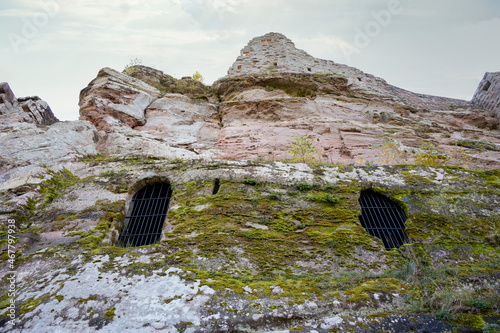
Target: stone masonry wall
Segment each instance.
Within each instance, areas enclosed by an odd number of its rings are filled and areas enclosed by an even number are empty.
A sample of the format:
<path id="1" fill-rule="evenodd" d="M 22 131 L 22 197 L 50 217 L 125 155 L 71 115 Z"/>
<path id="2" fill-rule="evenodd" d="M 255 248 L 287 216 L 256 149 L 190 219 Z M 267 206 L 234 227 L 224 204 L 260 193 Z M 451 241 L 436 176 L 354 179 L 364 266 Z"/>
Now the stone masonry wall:
<path id="1" fill-rule="evenodd" d="M 390 85 L 383 79 L 346 65 L 337 63 L 333 61 L 316 58 L 306 52 L 295 47 L 294 43 L 282 34 L 273 32 L 252 39 L 241 51 L 241 53 L 228 71 L 228 76 L 240 76 L 256 74 L 286 74 L 290 73 L 313 74 L 335 74 L 347 78 L 350 92 L 362 92 L 369 95 L 384 98 L 389 97 L 399 102 L 407 105 L 418 106 L 429 109 L 434 109 L 451 105 L 467 107 L 470 103 L 466 101 L 441 97 L 418 94 Z"/>
<path id="2" fill-rule="evenodd" d="M 361 89 L 377 95 L 385 95 L 394 93 L 392 85 L 389 90 L 386 81 L 371 74 L 368 74 L 356 68 L 334 62 L 334 61 L 321 59 L 313 57 L 303 50 L 296 48 L 294 43 L 288 38 L 282 34 L 272 32 L 259 37 L 253 38 L 241 51 L 241 53 L 228 71 L 228 76 L 234 76 L 254 74 L 287 73 L 320 74 L 337 74 L 347 78 L 351 89 Z"/>
<path id="3" fill-rule="evenodd" d="M 489 73 L 487 72 L 480 83 L 476 91 L 472 100 L 472 103 L 493 112 L 500 117 L 500 72 Z"/>
<path id="4" fill-rule="evenodd" d="M 296 49 L 294 43 L 283 35 L 278 33 L 269 33 L 263 36 L 254 38 L 241 50 L 241 54 L 237 59 L 228 72 L 229 75 L 237 75 L 259 73 L 270 71 L 302 73 L 323 73 L 328 72 L 328 61 L 314 58 L 302 50 Z"/>
<path id="5" fill-rule="evenodd" d="M 294 43 L 288 38 L 282 34 L 272 32 L 262 36 L 253 38 L 241 51 L 241 53 L 228 71 L 228 75 L 232 76 L 254 74 L 260 74 L 273 72 L 286 73 L 301 73 L 318 74 L 333 73 L 342 75 L 359 82 L 367 78 L 376 79 L 373 75 L 365 74 L 359 69 L 336 63 L 334 61 L 315 58 L 304 51 L 296 48 Z"/>

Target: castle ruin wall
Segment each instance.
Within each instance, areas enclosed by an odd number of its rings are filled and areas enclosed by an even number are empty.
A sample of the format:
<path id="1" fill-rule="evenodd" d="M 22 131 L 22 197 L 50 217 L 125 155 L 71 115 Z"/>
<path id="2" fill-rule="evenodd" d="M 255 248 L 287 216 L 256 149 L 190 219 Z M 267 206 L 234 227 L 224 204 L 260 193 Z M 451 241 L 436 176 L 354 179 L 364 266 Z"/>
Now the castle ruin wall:
<path id="1" fill-rule="evenodd" d="M 500 72 L 493 72 L 491 73 L 487 72 L 484 76 L 477 89 L 472 100 L 472 103 L 477 106 L 481 107 L 495 113 L 500 118 Z"/>

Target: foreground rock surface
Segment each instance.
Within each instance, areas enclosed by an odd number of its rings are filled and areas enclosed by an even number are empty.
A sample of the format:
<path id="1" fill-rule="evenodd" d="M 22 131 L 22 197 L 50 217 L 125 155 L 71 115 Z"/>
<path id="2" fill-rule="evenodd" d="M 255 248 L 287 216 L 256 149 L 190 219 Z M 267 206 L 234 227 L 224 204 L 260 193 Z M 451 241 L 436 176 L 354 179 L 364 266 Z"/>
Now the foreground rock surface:
<path id="1" fill-rule="evenodd" d="M 327 332 L 332 329 L 355 332 L 374 332 L 380 329 L 439 332 L 458 327 L 473 329 L 497 323 L 499 292 L 498 280 L 500 195 L 497 171 L 469 171 L 455 168 L 395 167 L 311 167 L 306 165 L 275 162 L 207 162 L 96 156 L 79 161 L 61 164 L 65 169 L 46 170 L 40 176 L 41 183 L 28 183 L 0 193 L 5 215 L 16 219 L 18 241 L 15 245 L 18 288 L 16 325 L 12 327 L 4 320 L 1 332 L 105 331 L 266 332 L 276 331 Z M 145 185 L 160 181 L 176 184 L 160 244 L 128 249 L 114 247 L 133 194 Z M 387 252 L 378 238 L 369 235 L 360 224 L 359 190 L 372 188 L 393 198 L 407 211 L 406 231 L 411 243 Z M 443 307 L 455 321 L 446 322 L 433 316 Z M 8 264 L 0 269 L 3 293 L 7 291 Z M 213 196 L 214 179 L 219 179 L 219 192 Z M 455 306 L 455 299 L 462 299 L 460 308 Z"/>

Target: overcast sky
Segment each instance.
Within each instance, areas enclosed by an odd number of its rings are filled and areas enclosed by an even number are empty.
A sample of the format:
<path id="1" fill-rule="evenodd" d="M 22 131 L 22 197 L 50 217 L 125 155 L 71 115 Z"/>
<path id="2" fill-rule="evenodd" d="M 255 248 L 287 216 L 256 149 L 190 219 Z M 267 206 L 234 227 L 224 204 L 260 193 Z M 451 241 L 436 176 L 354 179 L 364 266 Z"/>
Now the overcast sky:
<path id="1" fill-rule="evenodd" d="M 246 0 L 0 0 L 0 82 L 7 80 L 17 97 L 37 95 L 48 102 L 57 117 L 61 120 L 77 120 L 79 92 L 97 75 L 100 68 L 110 67 L 120 71 L 135 58 L 141 59 L 143 64 L 159 69 L 177 78 L 193 74 L 197 69 L 205 78 L 205 83 L 210 83 L 223 76 L 249 40 L 269 32 L 279 32 L 292 39 L 297 47 L 316 57 L 346 64 L 383 78 L 391 84 L 416 92 L 470 100 L 485 72 L 500 71 L 500 0 Z"/>

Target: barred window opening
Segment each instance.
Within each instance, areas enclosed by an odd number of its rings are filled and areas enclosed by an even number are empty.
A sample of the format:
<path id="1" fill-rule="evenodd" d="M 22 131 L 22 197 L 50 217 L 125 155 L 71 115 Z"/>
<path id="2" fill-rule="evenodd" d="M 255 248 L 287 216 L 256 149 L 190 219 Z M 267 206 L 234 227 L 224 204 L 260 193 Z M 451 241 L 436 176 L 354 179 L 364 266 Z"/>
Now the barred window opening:
<path id="1" fill-rule="evenodd" d="M 152 244 L 158 242 L 161 237 L 161 231 L 166 218 L 170 199 L 172 192 L 170 185 L 165 183 L 158 183 L 153 185 L 147 186 L 138 191 L 134 196 L 131 203 L 129 211 L 126 217 L 122 231 L 118 239 L 117 245 L 123 247 L 132 247 Z"/>
<path id="2" fill-rule="evenodd" d="M 392 201 L 384 196 L 376 193 L 371 190 L 366 190 L 361 192 L 359 202 L 362 209 L 362 214 L 359 218 L 362 225 L 368 232 L 369 234 L 382 240 L 386 250 L 400 247 L 403 243 L 408 243 L 408 238 L 404 231 L 405 227 L 406 215 L 403 210 Z"/>

